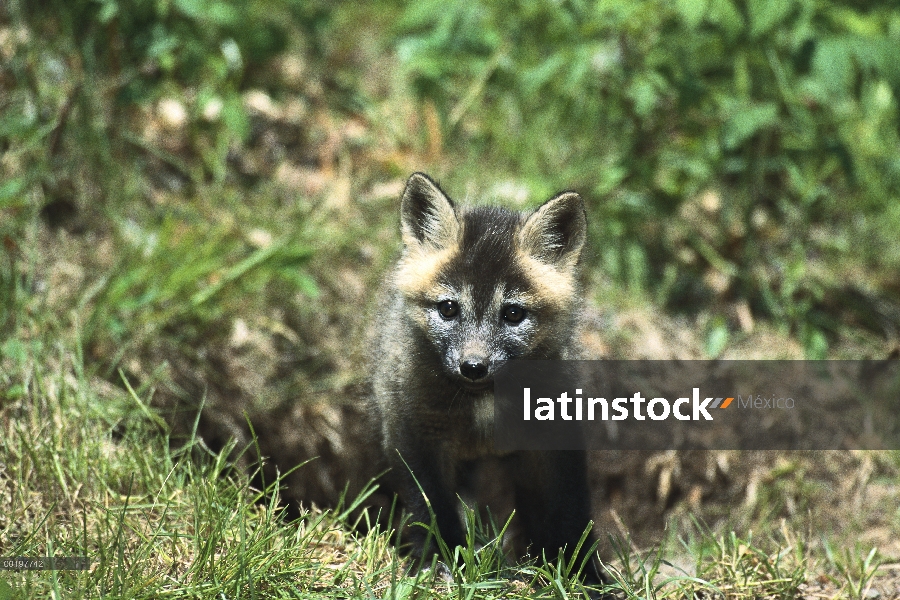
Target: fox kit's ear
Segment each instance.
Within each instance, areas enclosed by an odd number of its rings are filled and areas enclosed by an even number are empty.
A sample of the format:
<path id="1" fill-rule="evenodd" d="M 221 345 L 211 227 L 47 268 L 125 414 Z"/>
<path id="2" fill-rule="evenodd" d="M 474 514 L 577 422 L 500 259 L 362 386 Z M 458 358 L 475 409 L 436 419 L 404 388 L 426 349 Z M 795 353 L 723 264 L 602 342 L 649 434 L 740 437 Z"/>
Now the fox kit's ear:
<path id="1" fill-rule="evenodd" d="M 453 203 L 428 176 L 421 173 L 414 173 L 408 180 L 401 201 L 401 221 L 402 239 L 407 248 L 418 247 L 435 250 L 450 246 L 458 239 L 459 223 Z"/>
<path id="2" fill-rule="evenodd" d="M 556 265 L 563 268 L 573 268 L 577 262 L 586 239 L 587 221 L 583 201 L 576 192 L 564 192 L 552 198 L 546 202 L 527 218 L 519 234 L 519 241 L 522 249 L 543 262 Z"/>

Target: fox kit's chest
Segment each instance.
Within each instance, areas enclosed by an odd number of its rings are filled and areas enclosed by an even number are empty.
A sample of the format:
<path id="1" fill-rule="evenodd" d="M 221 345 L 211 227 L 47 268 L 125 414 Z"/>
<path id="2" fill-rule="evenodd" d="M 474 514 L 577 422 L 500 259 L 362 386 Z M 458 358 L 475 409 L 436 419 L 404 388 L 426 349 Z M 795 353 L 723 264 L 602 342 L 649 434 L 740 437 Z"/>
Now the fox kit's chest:
<path id="1" fill-rule="evenodd" d="M 418 415 L 421 431 L 426 439 L 430 439 L 448 449 L 460 460 L 469 460 L 489 455 L 495 455 L 493 439 L 493 426 L 494 412 L 493 395 L 488 392 L 479 395 L 459 394 L 447 409 L 421 408 Z"/>

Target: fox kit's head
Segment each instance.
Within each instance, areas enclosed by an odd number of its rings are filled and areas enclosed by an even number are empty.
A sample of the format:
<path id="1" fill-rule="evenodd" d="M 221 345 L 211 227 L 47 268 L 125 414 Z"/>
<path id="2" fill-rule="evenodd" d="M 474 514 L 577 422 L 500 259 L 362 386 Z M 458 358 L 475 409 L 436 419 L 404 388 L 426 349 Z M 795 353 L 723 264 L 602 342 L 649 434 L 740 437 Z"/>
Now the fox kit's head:
<path id="1" fill-rule="evenodd" d="M 570 340 L 579 305 L 577 278 L 577 267 L 586 236 L 586 216 L 581 198 L 575 192 L 560 193 L 529 214 L 494 207 L 458 208 L 428 176 L 418 173 L 411 175 L 402 197 L 401 222 L 404 249 L 394 281 L 405 299 L 406 315 L 417 325 L 446 375 L 470 391 L 491 386 L 495 370 L 507 360 L 521 358 L 546 359 L 563 357 Z"/>

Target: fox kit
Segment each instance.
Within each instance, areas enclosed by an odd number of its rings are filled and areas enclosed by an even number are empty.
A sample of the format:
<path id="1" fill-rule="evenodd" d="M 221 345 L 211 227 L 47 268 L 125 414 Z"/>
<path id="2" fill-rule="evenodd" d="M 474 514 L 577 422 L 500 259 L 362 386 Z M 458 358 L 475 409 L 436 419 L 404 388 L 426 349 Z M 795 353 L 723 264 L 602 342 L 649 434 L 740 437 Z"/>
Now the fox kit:
<path id="1" fill-rule="evenodd" d="M 573 334 L 580 311 L 577 267 L 586 236 L 586 216 L 581 197 L 570 191 L 551 198 L 534 212 L 522 213 L 495 207 L 460 208 L 427 176 L 416 172 L 409 178 L 401 202 L 402 255 L 395 271 L 379 335 L 373 385 L 375 411 L 379 419 L 382 446 L 397 490 L 414 521 L 430 523 L 433 510 L 439 533 L 450 548 L 466 544 L 457 499 L 460 481 L 480 458 L 497 458 L 512 481 L 517 520 L 531 554 L 554 560 L 561 548 L 570 557 L 591 519 L 584 452 L 518 452 L 498 457 L 493 447 L 493 375 L 504 362 L 517 359 L 563 359 L 573 356 Z M 412 553 L 429 565 L 436 550 L 423 528 L 411 528 Z M 586 569 L 588 582 L 600 583 L 601 577 L 592 564 Z M 582 554 L 593 545 L 593 536 L 582 545 Z"/>

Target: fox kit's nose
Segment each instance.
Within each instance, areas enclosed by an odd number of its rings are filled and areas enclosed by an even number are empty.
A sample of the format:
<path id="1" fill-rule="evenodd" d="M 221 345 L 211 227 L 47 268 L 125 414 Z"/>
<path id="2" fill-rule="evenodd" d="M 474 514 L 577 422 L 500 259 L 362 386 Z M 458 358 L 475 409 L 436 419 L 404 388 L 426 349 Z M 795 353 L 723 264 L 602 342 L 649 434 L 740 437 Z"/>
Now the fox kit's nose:
<path id="1" fill-rule="evenodd" d="M 474 382 L 483 379 L 488 373 L 488 368 L 484 360 L 467 359 L 460 363 L 459 371 L 462 376 L 467 379 Z"/>

